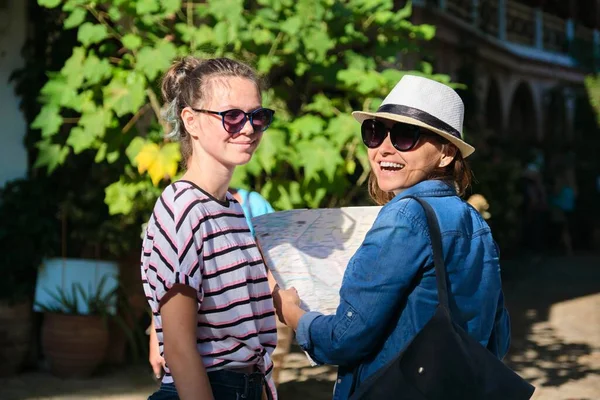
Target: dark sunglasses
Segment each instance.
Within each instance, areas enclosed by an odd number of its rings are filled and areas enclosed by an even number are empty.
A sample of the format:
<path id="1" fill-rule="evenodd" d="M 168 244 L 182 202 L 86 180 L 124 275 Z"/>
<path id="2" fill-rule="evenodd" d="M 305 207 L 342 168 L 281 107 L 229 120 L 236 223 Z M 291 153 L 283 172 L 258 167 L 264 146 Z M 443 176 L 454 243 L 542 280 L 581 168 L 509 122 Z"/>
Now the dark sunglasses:
<path id="1" fill-rule="evenodd" d="M 232 109 L 220 112 L 201 109 L 192 109 L 197 112 L 208 113 L 221 116 L 223 128 L 230 134 L 235 134 L 241 131 L 248 120 L 249 120 L 255 132 L 264 132 L 271 124 L 275 111 L 267 108 L 260 108 L 251 112 L 247 113 L 239 109 Z"/>
<path id="2" fill-rule="evenodd" d="M 386 138 L 389 132 L 391 142 L 395 149 L 399 151 L 404 152 L 411 150 L 417 143 L 421 135 L 425 133 L 425 130 L 417 126 L 404 123 L 395 123 L 389 128 L 381 121 L 374 119 L 368 119 L 363 122 L 361 126 L 361 133 L 364 144 L 369 148 L 373 149 L 379 147 Z"/>

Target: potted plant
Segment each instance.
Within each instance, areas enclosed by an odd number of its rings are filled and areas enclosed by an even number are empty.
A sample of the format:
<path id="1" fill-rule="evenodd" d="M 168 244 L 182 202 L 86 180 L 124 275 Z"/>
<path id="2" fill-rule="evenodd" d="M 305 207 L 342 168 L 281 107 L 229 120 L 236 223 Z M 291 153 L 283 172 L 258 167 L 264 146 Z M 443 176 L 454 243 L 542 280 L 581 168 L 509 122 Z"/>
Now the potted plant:
<path id="1" fill-rule="evenodd" d="M 89 288 L 93 291 L 85 293 L 91 297 L 102 279 L 106 277 L 106 290 L 124 286 L 119 296 L 119 306 L 116 311 L 129 328 L 125 330 L 117 324 L 114 318 L 108 319 L 111 336 L 107 357 L 109 362 L 115 364 L 124 362 L 128 343 L 131 349 L 131 332 L 134 328 L 139 310 L 131 310 L 139 301 L 132 302 L 133 297 L 141 297 L 145 300 L 140 283 L 136 285 L 129 284 L 131 274 L 139 278 L 140 213 L 124 216 L 111 216 L 104 201 L 104 189 L 110 181 L 112 165 L 96 164 L 93 159 L 82 154 L 59 168 L 49 177 L 54 183 L 54 233 L 57 239 L 53 241 L 52 251 L 48 252 L 39 267 L 36 286 L 34 311 L 42 311 L 56 302 L 51 293 L 55 295 L 57 286 L 64 292 L 69 292 L 74 284 L 80 285 L 81 290 Z M 131 262 L 135 258 L 130 255 L 134 254 L 137 261 Z"/>
<path id="2" fill-rule="evenodd" d="M 31 307 L 38 266 L 51 247 L 54 239 L 52 234 L 54 221 L 49 214 L 51 200 L 47 194 L 47 181 L 43 179 L 17 179 L 6 184 L 0 191 L 0 277 L 0 349 L 0 375 L 8 375 L 19 371 L 26 361 L 30 348 L 32 333 L 32 318 Z"/>
<path id="3" fill-rule="evenodd" d="M 90 286 L 86 291 L 79 282 L 72 284 L 70 290 L 58 287 L 53 291 L 47 291 L 54 301 L 50 304 L 36 304 L 44 313 L 44 319 L 42 327 L 42 349 L 47 361 L 51 372 L 57 376 L 65 378 L 80 377 L 88 377 L 101 365 L 105 358 L 109 341 L 108 320 L 116 307 L 117 289 L 107 290 L 108 277 L 103 277 L 95 289 Z"/>

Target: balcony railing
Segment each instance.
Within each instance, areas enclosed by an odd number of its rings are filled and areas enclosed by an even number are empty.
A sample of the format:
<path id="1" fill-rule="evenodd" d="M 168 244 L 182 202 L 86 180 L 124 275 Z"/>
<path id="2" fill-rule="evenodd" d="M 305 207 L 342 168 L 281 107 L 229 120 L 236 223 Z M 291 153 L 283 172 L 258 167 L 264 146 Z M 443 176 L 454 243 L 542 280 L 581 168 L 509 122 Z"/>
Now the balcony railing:
<path id="1" fill-rule="evenodd" d="M 516 0 L 421 0 L 428 8 L 432 5 L 444 8 L 446 13 L 459 20 L 473 25 L 480 31 L 504 41 L 549 52 L 572 56 L 581 66 L 592 67 L 600 65 L 600 35 L 593 30 L 550 14 L 544 12 L 540 9 L 530 7 Z"/>
<path id="2" fill-rule="evenodd" d="M 497 36 L 499 32 L 498 20 L 499 22 L 498 12 L 499 12 L 497 0 L 480 0 L 479 17 L 479 29 L 489 35 Z"/>
<path id="3" fill-rule="evenodd" d="M 506 36 L 508 41 L 529 46 L 535 46 L 535 21 L 533 9 L 514 1 L 506 1 Z"/>
<path id="4" fill-rule="evenodd" d="M 567 45 L 567 39 L 566 32 L 567 26 L 566 21 L 558 17 L 545 13 L 543 15 L 543 48 L 547 50 L 562 53 L 566 52 L 568 50 Z"/>
<path id="5" fill-rule="evenodd" d="M 447 0 L 447 9 L 450 14 L 466 22 L 471 22 L 471 8 L 472 0 Z"/>

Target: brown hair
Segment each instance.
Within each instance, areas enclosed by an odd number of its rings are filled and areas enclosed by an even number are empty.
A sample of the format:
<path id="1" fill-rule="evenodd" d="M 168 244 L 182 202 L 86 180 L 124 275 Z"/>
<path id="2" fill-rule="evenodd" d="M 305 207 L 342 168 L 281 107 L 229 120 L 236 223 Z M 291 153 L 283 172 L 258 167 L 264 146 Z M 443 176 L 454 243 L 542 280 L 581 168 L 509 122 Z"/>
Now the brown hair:
<path id="1" fill-rule="evenodd" d="M 187 133 L 180 114 L 184 108 L 190 106 L 195 106 L 209 95 L 209 84 L 212 78 L 222 78 L 237 77 L 247 79 L 255 83 L 260 94 L 261 84 L 257 75 L 253 68 L 241 62 L 227 58 L 200 59 L 192 56 L 188 56 L 173 63 L 162 79 L 161 91 L 163 99 L 167 106 L 165 119 L 172 126 L 173 130 L 169 136 L 179 138 L 182 157 L 182 164 L 185 169 L 192 152 L 191 136 Z"/>
<path id="2" fill-rule="evenodd" d="M 453 183 L 458 195 L 463 196 L 468 188 L 471 184 L 472 176 L 472 172 L 468 163 L 463 157 L 458 149 L 452 162 L 448 166 L 437 168 L 427 177 L 427 180 L 441 180 Z M 387 192 L 380 189 L 375 174 L 371 170 L 368 181 L 368 188 L 369 194 L 373 201 L 378 205 L 384 205 L 390 201 L 395 195 L 391 192 Z M 439 137 L 435 138 L 442 144 L 453 146 L 446 139 Z"/>

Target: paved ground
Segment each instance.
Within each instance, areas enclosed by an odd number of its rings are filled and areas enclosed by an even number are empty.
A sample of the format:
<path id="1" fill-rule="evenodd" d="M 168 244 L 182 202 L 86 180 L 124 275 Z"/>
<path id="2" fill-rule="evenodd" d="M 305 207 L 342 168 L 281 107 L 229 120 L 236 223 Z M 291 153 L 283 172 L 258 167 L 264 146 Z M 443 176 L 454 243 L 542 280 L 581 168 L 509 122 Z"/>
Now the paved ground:
<path id="1" fill-rule="evenodd" d="M 534 265 L 521 262 L 504 262 L 505 278 L 505 293 L 513 324 L 513 344 L 506 362 L 535 385 L 537 389 L 534 400 L 600 400 L 600 257 L 578 256 L 569 258 L 551 258 Z M 102 371 L 98 376 L 88 380 L 63 381 L 45 373 L 31 372 L 7 379 L 0 379 L 0 400 L 66 399 L 90 400 L 97 399 L 143 400 L 156 386 L 145 366 L 130 366 L 125 368 Z M 295 346 L 285 360 L 284 369 L 281 374 L 280 396 L 283 400 L 330 399 L 336 369 L 329 367 L 309 368 L 303 354 Z"/>

